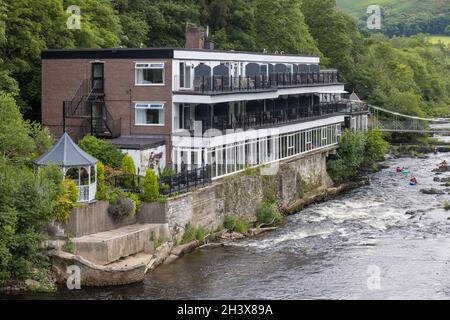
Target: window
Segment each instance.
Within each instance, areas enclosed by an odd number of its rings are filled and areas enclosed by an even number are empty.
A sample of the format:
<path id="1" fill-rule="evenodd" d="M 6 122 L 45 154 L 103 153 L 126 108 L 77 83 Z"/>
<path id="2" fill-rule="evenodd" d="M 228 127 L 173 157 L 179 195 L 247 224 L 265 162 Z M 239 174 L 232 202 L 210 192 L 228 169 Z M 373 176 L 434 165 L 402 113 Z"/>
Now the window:
<path id="1" fill-rule="evenodd" d="M 191 64 L 185 62 L 181 62 L 180 65 L 180 88 L 184 88 L 189 89 L 191 86 Z"/>
<path id="2" fill-rule="evenodd" d="M 164 117 L 164 104 L 160 103 L 138 103 L 135 105 L 136 119 L 136 125 L 164 125 L 165 122 Z"/>
<path id="3" fill-rule="evenodd" d="M 136 77 L 136 85 L 164 85 L 164 63 L 137 63 L 135 67 Z"/>

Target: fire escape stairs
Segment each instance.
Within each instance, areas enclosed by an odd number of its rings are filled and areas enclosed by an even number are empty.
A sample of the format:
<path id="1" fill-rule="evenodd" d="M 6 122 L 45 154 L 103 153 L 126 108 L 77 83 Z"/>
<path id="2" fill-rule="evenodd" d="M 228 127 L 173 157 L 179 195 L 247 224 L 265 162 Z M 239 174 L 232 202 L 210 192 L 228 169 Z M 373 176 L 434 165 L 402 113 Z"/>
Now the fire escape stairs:
<path id="1" fill-rule="evenodd" d="M 64 129 L 66 129 L 68 119 L 78 119 L 82 121 L 78 131 L 74 134 L 80 138 L 86 134 L 90 134 L 97 137 L 108 139 L 120 137 L 121 125 L 121 119 L 114 119 L 110 113 L 105 102 L 103 90 L 97 90 L 90 85 L 91 81 L 92 80 L 88 79 L 83 81 L 71 101 L 64 101 L 63 106 L 63 115 Z"/>

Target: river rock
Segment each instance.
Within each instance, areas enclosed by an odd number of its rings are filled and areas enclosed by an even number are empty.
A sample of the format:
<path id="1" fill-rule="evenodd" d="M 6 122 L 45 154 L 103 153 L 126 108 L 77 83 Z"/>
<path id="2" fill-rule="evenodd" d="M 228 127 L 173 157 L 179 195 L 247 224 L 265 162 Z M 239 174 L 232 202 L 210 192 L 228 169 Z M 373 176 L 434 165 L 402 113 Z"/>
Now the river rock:
<path id="1" fill-rule="evenodd" d="M 446 177 L 441 179 L 440 178 L 440 182 L 450 183 L 450 177 Z"/>
<path id="2" fill-rule="evenodd" d="M 441 179 L 438 177 L 436 177 L 432 180 L 435 182 L 441 182 Z"/>
<path id="3" fill-rule="evenodd" d="M 420 192 L 424 193 L 422 194 L 438 195 L 445 194 L 445 192 L 434 188 L 430 188 L 432 189 L 421 189 Z"/>
<path id="4" fill-rule="evenodd" d="M 434 172 L 441 172 L 439 173 L 446 172 L 450 172 L 450 167 L 439 167 L 441 168 L 436 168 L 431 171 Z"/>

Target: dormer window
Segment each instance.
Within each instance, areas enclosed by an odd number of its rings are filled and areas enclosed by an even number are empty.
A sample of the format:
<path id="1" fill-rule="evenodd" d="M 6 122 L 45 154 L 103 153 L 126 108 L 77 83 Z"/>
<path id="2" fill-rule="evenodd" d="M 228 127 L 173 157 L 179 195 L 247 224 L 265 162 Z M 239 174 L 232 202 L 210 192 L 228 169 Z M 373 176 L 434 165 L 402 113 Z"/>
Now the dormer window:
<path id="1" fill-rule="evenodd" d="M 159 85 L 164 85 L 164 63 L 136 63 L 135 67 L 136 79 L 136 85 L 146 86 Z"/>

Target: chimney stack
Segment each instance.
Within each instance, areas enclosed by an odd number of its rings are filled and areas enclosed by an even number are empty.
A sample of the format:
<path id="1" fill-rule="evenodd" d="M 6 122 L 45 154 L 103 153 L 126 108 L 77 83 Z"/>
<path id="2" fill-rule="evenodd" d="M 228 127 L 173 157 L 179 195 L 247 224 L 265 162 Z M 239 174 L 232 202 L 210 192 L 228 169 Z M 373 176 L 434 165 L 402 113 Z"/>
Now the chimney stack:
<path id="1" fill-rule="evenodd" d="M 186 28 L 186 39 L 185 48 L 190 49 L 204 49 L 213 50 L 214 48 L 214 43 L 208 39 L 208 35 L 206 30 L 203 27 L 191 26 L 188 25 Z"/>
<path id="2" fill-rule="evenodd" d="M 204 49 L 206 36 L 205 33 L 205 29 L 202 27 L 196 27 L 188 26 L 186 29 L 186 42 L 185 47 L 189 49 Z"/>

